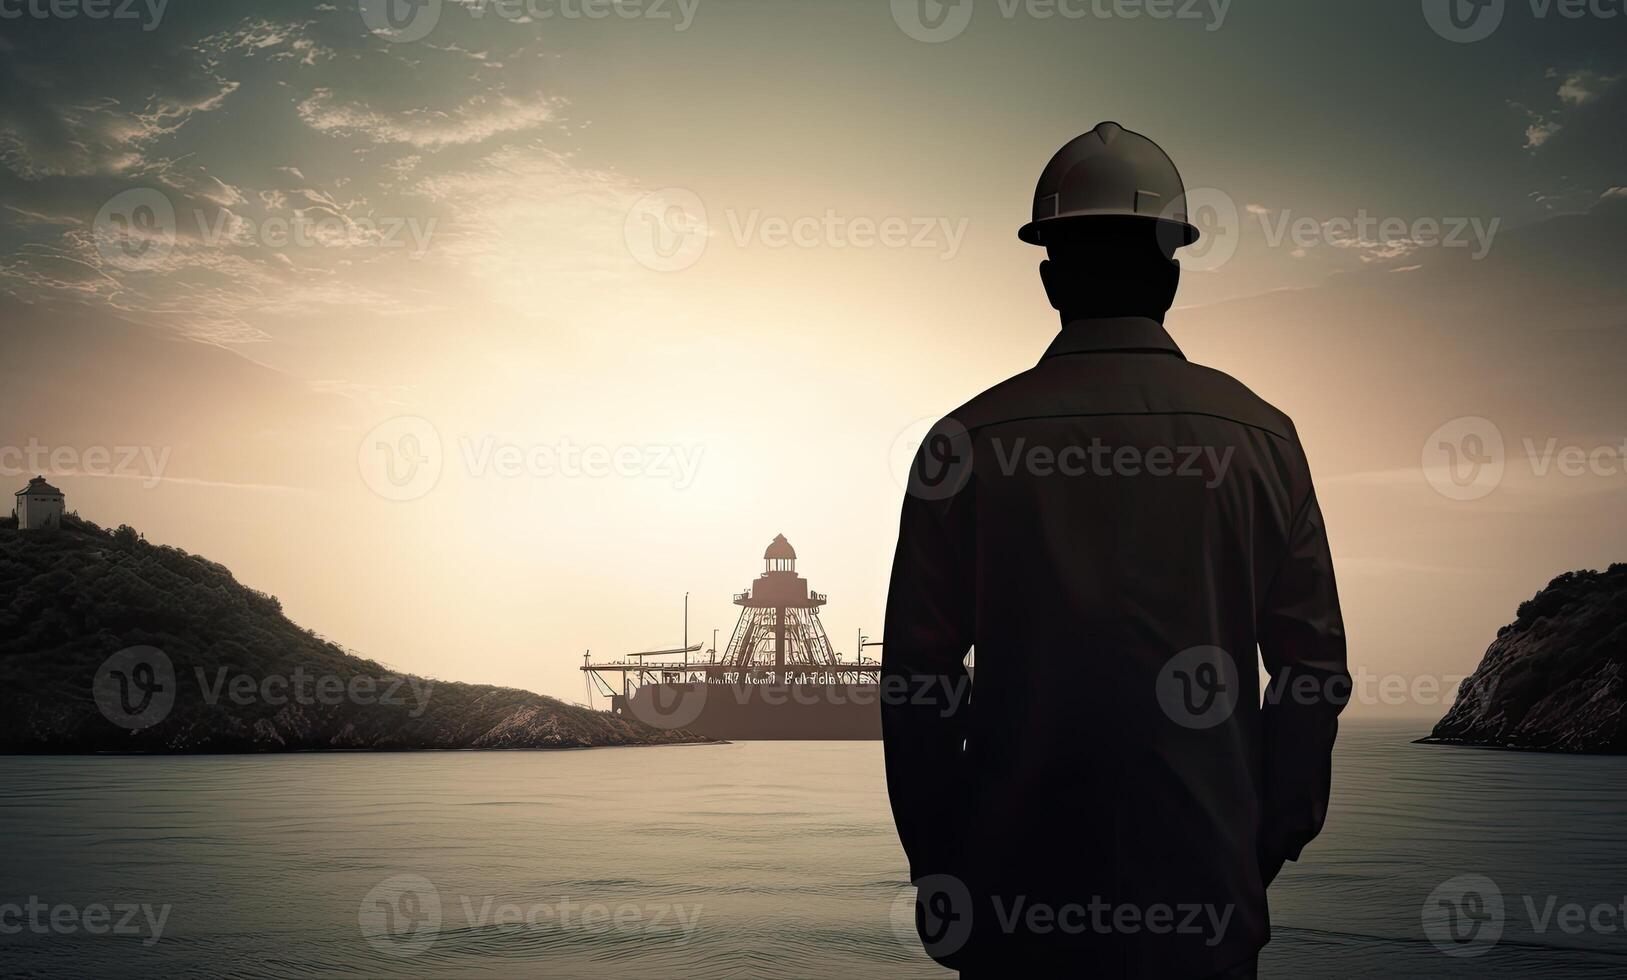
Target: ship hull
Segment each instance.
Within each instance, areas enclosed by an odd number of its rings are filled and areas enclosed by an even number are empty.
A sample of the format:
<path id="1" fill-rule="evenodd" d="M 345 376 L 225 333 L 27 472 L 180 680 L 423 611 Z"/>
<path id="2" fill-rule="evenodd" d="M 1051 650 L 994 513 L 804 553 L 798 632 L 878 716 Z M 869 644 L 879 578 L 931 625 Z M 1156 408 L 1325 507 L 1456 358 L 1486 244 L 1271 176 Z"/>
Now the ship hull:
<path id="1" fill-rule="evenodd" d="M 611 710 L 664 729 L 683 729 L 707 737 L 730 740 L 873 740 L 881 738 L 879 691 L 877 684 L 782 684 L 650 683 L 635 688 L 630 697 L 614 696 Z"/>

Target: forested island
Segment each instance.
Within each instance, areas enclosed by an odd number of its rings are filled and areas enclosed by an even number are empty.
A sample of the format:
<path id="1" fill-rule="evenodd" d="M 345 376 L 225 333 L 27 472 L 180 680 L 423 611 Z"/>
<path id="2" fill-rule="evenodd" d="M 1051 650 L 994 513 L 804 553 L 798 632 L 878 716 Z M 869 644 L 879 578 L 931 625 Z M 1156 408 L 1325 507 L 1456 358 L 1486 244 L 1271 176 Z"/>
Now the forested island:
<path id="1" fill-rule="evenodd" d="M 682 731 L 667 731 L 527 691 L 405 674 L 350 652 L 287 619 L 277 598 L 240 584 L 226 567 L 176 548 L 151 544 L 129 526 L 108 531 L 68 513 L 54 529 L 18 531 L 14 518 L 0 523 L 0 753 L 169 753 L 453 749 L 540 749 L 707 741 Z"/>

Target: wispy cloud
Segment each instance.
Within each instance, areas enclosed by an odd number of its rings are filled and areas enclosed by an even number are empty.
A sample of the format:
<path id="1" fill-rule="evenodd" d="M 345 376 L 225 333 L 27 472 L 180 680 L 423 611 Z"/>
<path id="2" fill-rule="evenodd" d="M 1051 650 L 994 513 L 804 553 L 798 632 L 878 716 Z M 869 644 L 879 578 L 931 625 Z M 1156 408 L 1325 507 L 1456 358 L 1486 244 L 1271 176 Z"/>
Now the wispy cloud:
<path id="1" fill-rule="evenodd" d="M 241 482 L 127 472 L 101 472 L 74 470 L 50 470 L 44 475 L 77 478 L 137 480 L 150 487 L 165 484 L 285 494 L 311 495 L 315 492 L 308 488 L 274 484 Z"/>
<path id="2" fill-rule="evenodd" d="M 404 144 L 424 151 L 484 142 L 498 136 L 519 134 L 539 127 L 554 117 L 555 106 L 545 98 L 523 100 L 506 96 L 478 96 L 450 110 L 415 109 L 397 113 L 380 112 L 362 103 L 338 101 L 330 90 L 318 89 L 299 104 L 299 115 L 308 125 L 319 132 L 360 137 L 379 144 Z"/>

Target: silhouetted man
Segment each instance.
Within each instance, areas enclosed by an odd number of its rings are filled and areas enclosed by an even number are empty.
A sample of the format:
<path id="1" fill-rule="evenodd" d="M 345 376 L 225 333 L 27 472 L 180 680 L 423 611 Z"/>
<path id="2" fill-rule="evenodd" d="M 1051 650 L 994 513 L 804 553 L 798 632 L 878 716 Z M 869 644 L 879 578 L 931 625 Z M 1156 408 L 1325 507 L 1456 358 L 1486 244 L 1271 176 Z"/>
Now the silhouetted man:
<path id="1" fill-rule="evenodd" d="M 1161 324 L 1179 283 L 1175 249 L 1196 241 L 1178 171 L 1157 145 L 1108 121 L 1062 147 L 1039 179 L 1032 221 L 1018 235 L 1047 249 L 1040 276 L 1064 326 L 1036 366 L 982 393 L 939 423 L 925 439 L 910 474 L 886 613 L 883 722 L 888 783 L 897 825 L 917 888 L 917 928 L 930 955 L 969 976 L 1250 977 L 1269 932 L 1265 887 L 1323 826 L 1338 713 L 1349 692 L 1343 629 L 1326 535 L 1305 457 L 1291 421 L 1228 375 L 1189 363 Z M 969 698 L 964 656 L 975 646 L 975 692 Z M 1272 678 L 1262 704 L 1256 648 Z"/>

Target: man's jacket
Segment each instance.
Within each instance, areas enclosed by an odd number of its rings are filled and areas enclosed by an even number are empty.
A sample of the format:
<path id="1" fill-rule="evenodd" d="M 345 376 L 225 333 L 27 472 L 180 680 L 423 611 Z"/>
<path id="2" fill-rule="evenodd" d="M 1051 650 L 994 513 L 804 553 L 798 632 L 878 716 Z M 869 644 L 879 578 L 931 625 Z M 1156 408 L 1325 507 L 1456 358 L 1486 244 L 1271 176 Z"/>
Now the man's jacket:
<path id="1" fill-rule="evenodd" d="M 882 707 L 888 787 L 912 877 L 922 883 L 918 924 L 929 953 L 948 965 L 1052 959 L 1106 976 L 1202 977 L 1247 959 L 1270 937 L 1265 888 L 1285 860 L 1294 860 L 1324 824 L 1338 711 L 1349 695 L 1345 640 L 1329 549 L 1307 462 L 1291 421 L 1230 376 L 1188 362 L 1159 322 L 1141 317 L 1070 322 L 1035 367 L 983 393 L 939 423 L 920 446 L 906 495 L 886 612 Z"/>

